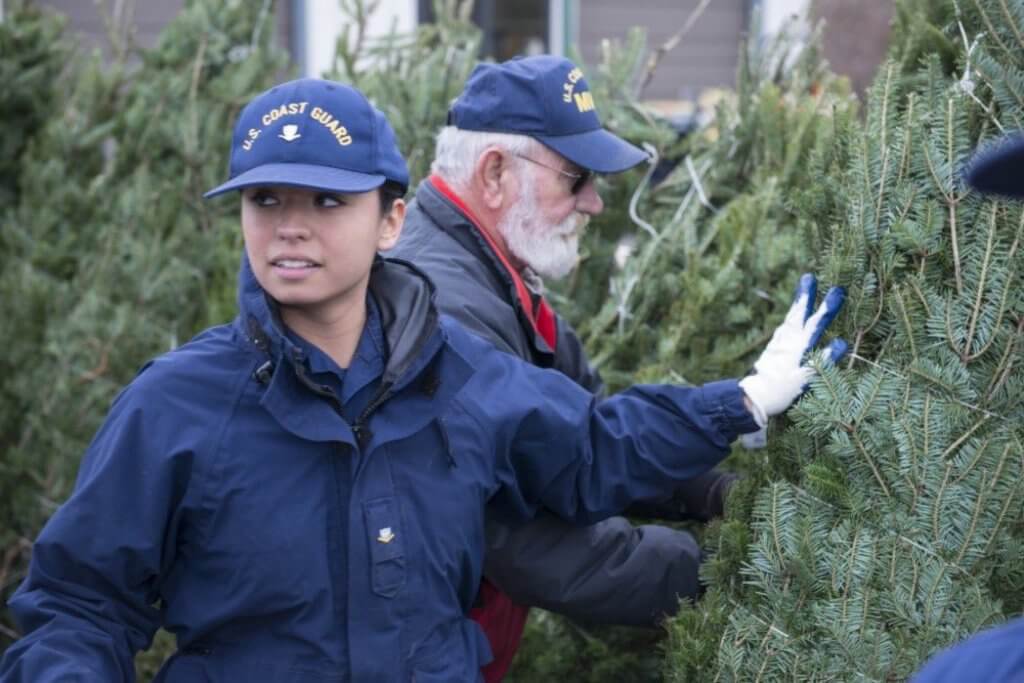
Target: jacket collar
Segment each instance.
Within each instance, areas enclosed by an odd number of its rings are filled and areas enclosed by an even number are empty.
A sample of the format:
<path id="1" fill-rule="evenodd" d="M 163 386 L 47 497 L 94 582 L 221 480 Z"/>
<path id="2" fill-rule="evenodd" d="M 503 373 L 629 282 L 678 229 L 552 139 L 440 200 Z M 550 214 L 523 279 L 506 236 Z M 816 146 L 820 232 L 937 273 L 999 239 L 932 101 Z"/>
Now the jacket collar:
<path id="1" fill-rule="evenodd" d="M 264 291 L 253 274 L 247 255 L 243 253 L 239 276 L 238 304 L 240 314 L 235 324 L 245 339 L 267 356 L 254 373 L 256 379 L 267 386 L 260 402 L 284 428 L 304 438 L 316 441 L 340 440 L 355 442 L 352 430 L 339 422 L 323 390 L 304 378 L 304 351 L 285 334 L 276 303 Z M 369 413 L 423 374 L 445 342 L 434 301 L 435 291 L 432 282 L 413 265 L 397 259 L 385 259 L 378 257 L 371 272 L 369 290 L 378 308 L 388 352 L 379 393 L 371 402 Z"/>
<path id="2" fill-rule="evenodd" d="M 377 257 L 372 268 L 369 284 L 369 292 L 378 307 L 388 352 L 382 383 L 398 388 L 409 379 L 405 376 L 423 366 L 430 358 L 423 359 L 424 354 L 431 356 L 437 351 L 440 339 L 431 344 L 431 337 L 438 329 L 438 314 L 435 302 L 436 292 L 433 284 L 422 271 L 406 261 Z M 265 292 L 256 279 L 246 254 L 243 253 L 239 276 L 238 304 L 246 335 L 254 344 L 267 352 L 275 363 L 285 359 L 293 363 L 303 362 L 305 353 L 285 333 L 277 305 Z"/>
<path id="3" fill-rule="evenodd" d="M 471 254 L 489 267 L 509 289 L 507 298 L 523 319 L 532 335 L 534 349 L 544 357 L 553 356 L 557 335 L 557 325 L 554 314 L 542 297 L 536 299 L 524 279 L 504 255 L 462 199 L 440 176 L 432 175 L 428 180 L 420 184 L 416 194 L 416 201 L 438 227 L 455 240 Z"/>

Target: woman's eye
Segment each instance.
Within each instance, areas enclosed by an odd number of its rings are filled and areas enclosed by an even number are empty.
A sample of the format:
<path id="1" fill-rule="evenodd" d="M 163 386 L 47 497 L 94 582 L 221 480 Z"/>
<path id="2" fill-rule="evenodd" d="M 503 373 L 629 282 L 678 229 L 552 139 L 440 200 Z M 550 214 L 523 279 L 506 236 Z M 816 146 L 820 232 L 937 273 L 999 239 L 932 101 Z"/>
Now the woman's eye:
<path id="1" fill-rule="evenodd" d="M 333 194 L 321 193 L 316 196 L 315 202 L 318 207 L 325 208 L 331 208 L 343 205 L 344 203 L 341 197 Z"/>
<path id="2" fill-rule="evenodd" d="M 278 200 L 272 193 L 265 191 L 255 191 L 249 195 L 249 200 L 256 205 L 260 207 L 266 207 L 278 205 Z"/>

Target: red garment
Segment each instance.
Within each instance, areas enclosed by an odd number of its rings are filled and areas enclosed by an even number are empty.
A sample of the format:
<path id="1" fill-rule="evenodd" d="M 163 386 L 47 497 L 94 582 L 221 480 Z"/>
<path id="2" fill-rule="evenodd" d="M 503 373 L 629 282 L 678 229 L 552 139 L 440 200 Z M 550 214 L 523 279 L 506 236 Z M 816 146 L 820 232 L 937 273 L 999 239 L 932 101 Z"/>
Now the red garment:
<path id="1" fill-rule="evenodd" d="M 481 582 L 478 597 L 481 606 L 472 608 L 468 616 L 480 625 L 490 644 L 494 659 L 481 670 L 486 683 L 500 683 L 510 667 L 521 640 L 529 608 L 514 603 L 508 595 L 485 578 Z"/>
<path id="2" fill-rule="evenodd" d="M 485 578 L 481 582 L 478 598 L 480 606 L 471 609 L 469 616 L 481 626 L 490 644 L 494 659 L 481 670 L 486 683 L 500 683 L 507 672 L 520 643 L 529 608 L 515 603 L 508 596 Z M 534 327 L 534 331 L 542 337 L 551 349 L 555 349 L 557 337 L 555 315 L 543 297 L 538 298 L 536 306 L 528 288 L 489 234 L 481 228 L 479 221 L 468 207 L 440 176 L 432 175 L 429 180 L 435 187 L 465 215 L 487 242 L 491 249 L 501 262 L 515 286 L 519 301 Z"/>

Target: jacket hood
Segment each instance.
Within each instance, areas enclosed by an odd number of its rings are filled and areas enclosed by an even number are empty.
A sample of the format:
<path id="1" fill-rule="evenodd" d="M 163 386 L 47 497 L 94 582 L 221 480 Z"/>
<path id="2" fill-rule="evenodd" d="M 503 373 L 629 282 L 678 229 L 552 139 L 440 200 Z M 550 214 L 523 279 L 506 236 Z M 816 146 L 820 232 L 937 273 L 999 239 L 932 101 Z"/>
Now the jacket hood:
<path id="1" fill-rule="evenodd" d="M 388 350 L 382 383 L 387 386 L 394 386 L 418 373 L 437 351 L 443 341 L 435 301 L 435 287 L 428 277 L 411 263 L 397 259 L 385 259 L 378 256 L 373 264 L 369 284 L 369 293 L 377 304 Z M 240 331 L 254 344 L 269 355 L 275 363 L 285 358 L 295 363 L 303 361 L 304 353 L 285 333 L 278 306 L 257 281 L 246 253 L 243 250 L 238 279 L 238 299 Z"/>

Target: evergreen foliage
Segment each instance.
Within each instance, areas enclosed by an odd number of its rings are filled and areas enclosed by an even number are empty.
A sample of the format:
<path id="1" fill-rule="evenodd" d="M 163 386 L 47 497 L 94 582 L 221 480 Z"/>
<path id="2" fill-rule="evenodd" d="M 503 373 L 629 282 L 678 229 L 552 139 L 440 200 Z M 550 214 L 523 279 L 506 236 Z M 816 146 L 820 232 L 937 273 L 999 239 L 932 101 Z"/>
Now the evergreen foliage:
<path id="1" fill-rule="evenodd" d="M 713 542 L 718 552 L 704 572 L 712 588 L 697 609 L 688 610 L 672 623 L 667 667 L 670 680 L 906 680 L 932 652 L 1020 611 L 1024 571 L 1021 539 L 1024 454 L 1022 383 L 1013 372 L 1024 357 L 1024 307 L 1016 293 L 1024 286 L 1024 213 L 1019 205 L 980 198 L 963 187 L 958 176 L 964 160 L 988 134 L 1020 125 L 1021 100 L 1012 96 L 1013 82 L 996 80 L 1021 68 L 1020 42 L 1008 43 L 1023 33 L 1024 3 L 977 0 L 972 3 L 933 2 L 923 17 L 953 17 L 951 24 L 920 24 L 904 33 L 867 97 L 865 120 L 834 116 L 834 135 L 810 155 L 815 182 L 791 201 L 792 228 L 810 227 L 816 269 L 824 282 L 847 284 L 850 299 L 833 328 L 852 342 L 852 356 L 838 368 L 824 367 L 807 397 L 772 429 L 764 466 L 732 498 L 731 513 Z M 941 38 L 957 50 L 952 70 L 943 54 L 930 54 L 912 70 L 905 59 L 923 44 Z M 975 38 L 992 27 L 995 12 L 1003 23 L 997 36 Z M 963 75 L 972 67 L 982 76 L 970 84 Z M 979 41 L 968 62 L 966 38 Z"/>
<path id="2" fill-rule="evenodd" d="M 742 51 L 736 93 L 719 104 L 713 127 L 688 142 L 684 160 L 667 179 L 651 191 L 645 209 L 645 231 L 632 230 L 641 243 L 610 284 L 610 294 L 599 309 L 580 316 L 579 329 L 607 381 L 617 388 L 639 381 L 663 380 L 701 382 L 742 374 L 756 358 L 789 302 L 788 288 L 808 266 L 818 237 L 812 224 L 796 220 L 791 204 L 811 187 L 831 159 L 827 154 L 834 128 L 854 114 L 854 102 L 845 83 L 826 73 L 813 45 L 794 55 L 792 41 L 784 34 L 768 45 L 754 45 Z"/>
<path id="3" fill-rule="evenodd" d="M 607 210 L 590 224 L 581 267 L 550 295 L 577 326 L 613 389 L 638 381 L 705 381 L 745 373 L 784 314 L 799 273 L 814 270 L 822 283 L 847 285 L 848 304 L 831 331 L 850 340 L 853 354 L 837 368 L 825 367 L 797 408 L 771 425 L 769 449 L 733 456 L 746 475 L 730 498 L 728 515 L 708 532 L 707 595 L 669 624 L 667 644 L 649 631 L 584 627 L 536 610 L 510 680 L 616 681 L 669 680 L 904 680 L 935 650 L 1024 609 L 1024 382 L 1018 375 L 1024 356 L 1024 208 L 970 194 L 958 181 L 966 155 L 994 134 L 1024 126 L 1024 0 L 898 0 L 890 62 L 880 73 L 860 116 L 846 84 L 830 75 L 812 44 L 794 57 L 788 40 L 744 48 L 734 95 L 719 104 L 712 127 L 683 137 L 635 101 L 649 51 L 642 33 L 605 46 L 601 63 L 584 68 L 607 126 L 679 165 L 653 188 L 647 168 L 600 180 Z M 0 156 L 0 276 L 3 358 L 0 362 L 0 597 L 6 599 L 24 574 L 31 538 L 71 488 L 79 458 L 116 392 L 145 360 L 234 315 L 234 271 L 240 247 L 235 202 L 204 203 L 200 193 L 223 179 L 231 123 L 242 104 L 284 74 L 284 59 L 271 49 L 270 4 L 192 0 L 152 51 L 126 48 L 112 67 L 69 47 L 60 20 L 14 1 L 0 24 L 0 71 L 6 90 L 0 109 L 10 131 Z M 437 23 L 375 41 L 364 37 L 369 3 L 341 0 L 352 18 L 330 75 L 362 88 L 393 123 L 416 183 L 427 174 L 435 134 L 478 57 L 480 34 L 468 21 L 469 3 L 435 0 Z M 163 644 L 140 661 L 143 681 L 167 651 Z M 0 620 L 0 648 L 17 635 L 5 611 Z"/>
<path id="4" fill-rule="evenodd" d="M 0 176 L 3 205 L 0 238 L 1 343 L 7 350 L 0 364 L 4 379 L 0 394 L 0 527 L 2 596 L 5 602 L 24 574 L 33 540 L 46 519 L 71 490 L 80 457 L 114 397 L 147 359 L 180 344 L 208 324 L 230 320 L 234 310 L 234 278 L 241 246 L 236 204 L 203 202 L 201 193 L 224 179 L 228 139 L 239 107 L 281 75 L 282 56 L 269 47 L 273 24 L 268 4 L 195 0 L 167 27 L 155 49 L 142 51 L 126 46 L 123 60 L 102 66 L 98 57 L 73 48 L 60 20 L 16 2 L 8 4 L 0 30 L 0 72 L 14 88 L 3 103 L 5 125 L 24 134 L 19 140 L 6 139 Z M 17 635 L 6 609 L 3 613 L 3 647 Z M 160 659 L 159 648 L 148 661 Z"/>

